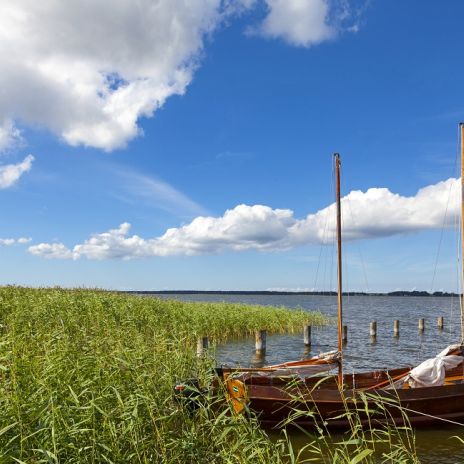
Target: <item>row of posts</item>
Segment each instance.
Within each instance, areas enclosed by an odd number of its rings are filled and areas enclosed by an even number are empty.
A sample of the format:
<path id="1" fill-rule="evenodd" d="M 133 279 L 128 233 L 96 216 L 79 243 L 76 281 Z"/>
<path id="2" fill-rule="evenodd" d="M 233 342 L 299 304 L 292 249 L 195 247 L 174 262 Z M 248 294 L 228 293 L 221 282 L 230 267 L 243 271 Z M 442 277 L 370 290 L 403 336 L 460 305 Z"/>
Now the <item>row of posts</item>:
<path id="1" fill-rule="evenodd" d="M 260 330 L 255 332 L 255 346 L 256 354 L 263 355 L 266 350 L 266 346 L 267 330 Z M 209 346 L 209 338 L 205 336 L 199 338 L 197 344 L 197 355 L 202 356 Z M 307 347 L 311 346 L 311 326 L 309 325 L 304 327 L 303 333 L 304 345 Z M 372 340 L 377 338 L 377 321 L 371 321 L 369 329 L 369 334 Z M 395 337 L 399 337 L 400 331 L 400 320 L 394 320 L 393 327 L 393 333 Z M 342 340 L 345 345 L 348 340 L 348 329 L 345 324 L 342 329 Z M 425 319 L 421 318 L 418 323 L 418 327 L 419 333 L 423 333 L 425 329 Z M 444 326 L 444 319 L 441 315 L 437 320 L 437 326 L 439 330 L 442 330 Z"/>

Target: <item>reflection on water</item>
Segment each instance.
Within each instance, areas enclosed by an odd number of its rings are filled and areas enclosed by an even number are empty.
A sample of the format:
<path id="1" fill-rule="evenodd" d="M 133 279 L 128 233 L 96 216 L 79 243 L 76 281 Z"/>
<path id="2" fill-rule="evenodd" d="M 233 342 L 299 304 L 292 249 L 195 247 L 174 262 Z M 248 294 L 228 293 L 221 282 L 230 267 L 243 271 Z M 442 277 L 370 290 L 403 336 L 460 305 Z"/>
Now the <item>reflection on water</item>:
<path id="1" fill-rule="evenodd" d="M 464 433 L 454 427 L 446 426 L 442 428 L 438 428 L 421 429 L 416 431 L 416 451 L 422 464 L 462 464 L 464 461 L 464 447 L 456 436 Z M 304 446 L 313 441 L 315 438 L 295 429 L 290 433 L 290 438 L 294 449 L 300 449 Z M 347 441 L 350 437 L 346 434 L 336 433 L 331 434 L 329 447 L 331 443 L 339 443 L 343 441 Z M 387 445 L 378 445 L 376 455 L 378 464 L 386 462 L 382 456 L 382 452 L 389 453 Z M 281 434 L 276 432 L 271 434 L 271 439 L 284 438 Z M 315 458 L 314 454 L 306 453 L 305 458 Z M 406 435 L 404 435 L 404 440 L 407 440 Z"/>
<path id="2" fill-rule="evenodd" d="M 398 297 L 376 296 L 353 296 L 344 298 L 344 322 L 348 327 L 348 342 L 344 349 L 344 369 L 346 373 L 358 371 L 416 365 L 428 358 L 434 356 L 450 344 L 458 341 L 460 336 L 459 305 L 458 298 L 446 297 Z M 276 363 L 308 357 L 337 348 L 337 333 L 335 325 L 329 327 L 312 329 L 312 345 L 308 350 L 303 346 L 303 334 L 291 335 L 268 335 L 266 357 L 259 359 L 255 356 L 253 339 L 236 340 L 217 347 L 216 358 L 219 365 L 232 365 L 251 366 Z M 329 296 L 289 295 L 170 295 L 165 298 L 176 298 L 188 301 L 225 301 L 264 305 L 283 306 L 308 310 L 319 310 L 325 314 L 335 317 L 337 313 L 336 298 Z M 456 439 L 450 439 L 454 435 L 464 437 L 464 427 L 442 427 L 417 431 L 417 448 L 423 463 L 464 463 L 464 446 Z M 377 320 L 377 339 L 371 340 L 369 334 L 369 322 Z M 393 337 L 393 321 L 396 319 L 400 320 L 400 337 Z M 420 335 L 418 328 L 418 321 L 421 317 L 425 319 L 425 331 Z M 437 320 L 438 316 L 444 316 L 445 326 L 443 330 L 437 329 Z M 299 438 L 295 435 L 294 440 L 304 440 L 304 435 Z"/>

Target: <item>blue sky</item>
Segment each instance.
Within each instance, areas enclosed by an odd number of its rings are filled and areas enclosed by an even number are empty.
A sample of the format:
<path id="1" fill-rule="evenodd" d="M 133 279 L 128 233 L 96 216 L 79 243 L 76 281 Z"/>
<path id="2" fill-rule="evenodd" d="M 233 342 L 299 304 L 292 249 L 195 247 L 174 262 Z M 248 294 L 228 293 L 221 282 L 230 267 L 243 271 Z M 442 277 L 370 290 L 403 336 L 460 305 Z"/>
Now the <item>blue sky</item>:
<path id="1" fill-rule="evenodd" d="M 6 30 L 0 52 L 2 59 L 0 105 L 0 202 L 3 218 L 0 234 L 0 284 L 84 286 L 118 289 L 327 289 L 335 286 L 331 204 L 333 200 L 332 152 L 342 153 L 344 208 L 346 289 L 384 291 L 398 289 L 457 290 L 457 232 L 453 226 L 457 214 L 458 182 L 445 180 L 456 177 L 457 123 L 464 119 L 462 83 L 464 72 L 461 56 L 463 3 L 456 0 L 399 2 L 314 0 L 220 1 L 162 2 L 154 12 L 147 1 L 140 1 L 137 10 L 124 0 L 115 1 L 111 17 L 108 1 L 98 0 L 85 11 L 77 0 L 58 7 L 50 1 L 39 11 L 24 1 L 7 1 L 0 7 Z M 89 25 L 88 18 L 102 19 L 99 33 Z M 33 30 L 35 42 L 23 39 Z M 30 14 L 26 20 L 20 14 L 26 7 Z"/>

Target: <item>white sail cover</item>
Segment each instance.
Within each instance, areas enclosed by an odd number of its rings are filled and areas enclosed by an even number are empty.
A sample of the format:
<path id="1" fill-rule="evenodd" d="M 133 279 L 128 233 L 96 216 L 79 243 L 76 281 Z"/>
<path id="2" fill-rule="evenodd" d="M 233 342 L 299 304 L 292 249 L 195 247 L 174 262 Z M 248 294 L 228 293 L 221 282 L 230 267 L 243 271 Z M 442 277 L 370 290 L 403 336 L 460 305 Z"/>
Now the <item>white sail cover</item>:
<path id="1" fill-rule="evenodd" d="M 437 386 L 443 385 L 444 383 L 446 371 L 456 367 L 464 361 L 464 357 L 456 355 L 447 354 L 457 349 L 461 348 L 461 345 L 451 345 L 441 352 L 434 358 L 428 359 L 413 369 L 402 379 L 398 383 L 401 385 L 408 381 L 411 388 L 415 388 Z"/>

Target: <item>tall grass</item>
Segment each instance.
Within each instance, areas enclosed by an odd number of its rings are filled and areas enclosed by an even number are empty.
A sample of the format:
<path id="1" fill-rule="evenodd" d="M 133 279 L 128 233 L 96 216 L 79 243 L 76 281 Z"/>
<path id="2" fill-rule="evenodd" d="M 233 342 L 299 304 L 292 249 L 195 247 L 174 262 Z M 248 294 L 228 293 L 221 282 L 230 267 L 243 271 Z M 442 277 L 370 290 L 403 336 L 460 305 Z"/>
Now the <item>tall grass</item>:
<path id="1" fill-rule="evenodd" d="M 293 398 L 294 406 L 291 413 L 281 426 L 298 424 L 299 419 L 314 422 L 314 427 L 310 429 L 299 427 L 300 434 L 299 438 L 301 443 L 303 436 L 305 444 L 299 447 L 298 452 L 293 452 L 292 442 L 284 432 L 288 448 L 288 455 L 292 457 L 291 463 L 314 462 L 329 464 L 355 464 L 359 463 L 372 464 L 418 464 L 419 460 L 416 452 L 415 441 L 415 435 L 406 413 L 401 409 L 399 398 L 394 395 L 392 397 L 359 391 L 356 396 L 351 397 L 342 395 L 344 402 L 344 408 L 336 419 L 346 421 L 349 425 L 348 430 L 343 434 L 331 432 L 328 428 L 328 424 L 318 420 L 317 411 L 312 405 L 304 401 L 303 392 L 295 394 Z M 403 425 L 395 425 L 391 412 L 391 408 L 399 410 L 401 414 Z"/>
<path id="2" fill-rule="evenodd" d="M 194 356 L 195 339 L 201 335 L 208 335 L 218 342 L 263 328 L 272 333 L 300 330 L 304 323 L 321 324 L 326 322 L 322 314 L 265 307 L 220 303 L 188 303 L 137 297 L 100 291 L 6 287 L 0 289 L 0 462 L 134 463 L 204 463 L 287 462 L 289 458 L 285 441 L 271 442 L 254 421 L 229 414 L 227 406 L 221 399 L 206 398 L 207 406 L 193 414 L 173 400 L 172 388 L 176 380 L 194 376 L 207 380 L 212 362 L 208 358 L 200 360 Z"/>

